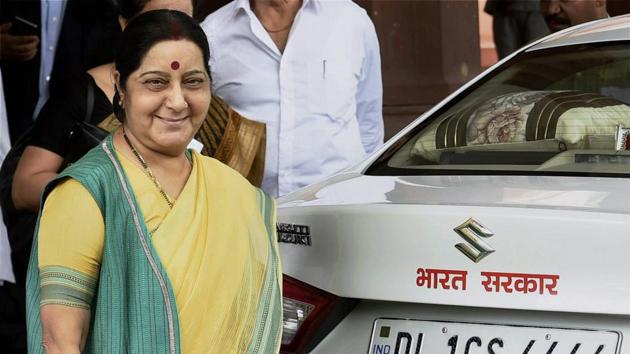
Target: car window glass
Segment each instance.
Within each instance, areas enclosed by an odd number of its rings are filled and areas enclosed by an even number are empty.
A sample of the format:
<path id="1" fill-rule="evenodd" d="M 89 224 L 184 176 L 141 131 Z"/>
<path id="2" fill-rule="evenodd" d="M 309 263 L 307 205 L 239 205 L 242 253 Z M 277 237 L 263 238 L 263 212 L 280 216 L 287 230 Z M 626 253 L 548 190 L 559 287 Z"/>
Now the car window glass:
<path id="1" fill-rule="evenodd" d="M 380 161 L 381 172 L 399 173 L 404 169 L 408 173 L 460 173 L 464 171 L 521 173 L 530 174 L 615 174 L 630 175 L 630 44 L 617 42 L 606 45 L 591 46 L 583 45 L 558 48 L 524 54 L 498 69 L 470 90 L 465 92 L 425 121 L 420 129 L 404 137 L 395 153 L 389 152 L 387 161 Z"/>

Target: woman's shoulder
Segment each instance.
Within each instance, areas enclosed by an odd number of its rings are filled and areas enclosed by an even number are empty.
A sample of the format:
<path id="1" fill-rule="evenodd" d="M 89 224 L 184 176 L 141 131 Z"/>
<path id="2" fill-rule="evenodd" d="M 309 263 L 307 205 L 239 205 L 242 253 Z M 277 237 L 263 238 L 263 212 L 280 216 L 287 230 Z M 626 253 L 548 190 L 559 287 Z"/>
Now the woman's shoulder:
<path id="1" fill-rule="evenodd" d="M 73 190 L 76 186 L 80 186 L 86 190 L 95 200 L 99 201 L 105 186 L 111 183 L 114 171 L 107 171 L 112 169 L 110 164 L 107 163 L 107 156 L 99 145 L 91 150 L 83 157 L 75 163 L 71 164 L 52 180 L 47 184 L 43 192 L 44 199 L 47 199 L 53 190 L 57 190 L 62 184 L 75 186 L 71 188 L 61 188 L 65 190 Z M 73 181 L 68 183 L 65 181 Z"/>
<path id="2" fill-rule="evenodd" d="M 94 81 L 86 72 L 79 75 L 75 75 L 67 78 L 62 88 L 57 87 L 55 91 L 50 91 L 50 96 L 38 116 L 36 121 L 36 125 L 54 125 L 58 123 L 69 122 L 73 123 L 84 118 L 85 105 L 87 94 L 87 87 Z"/>
<path id="3" fill-rule="evenodd" d="M 85 155 L 62 171 L 62 175 L 67 175 L 80 180 L 87 179 L 87 180 L 102 179 L 109 182 L 108 178 L 115 172 L 115 168 L 111 162 L 110 157 L 100 144 L 88 151 Z"/>
<path id="4" fill-rule="evenodd" d="M 92 77 L 84 72 L 79 75 L 68 78 L 63 91 L 51 92 L 51 96 L 44 106 L 35 123 L 33 135 L 30 144 L 53 152 L 63 157 L 67 154 L 69 148 L 67 138 L 75 123 L 85 119 L 87 107 L 87 91 L 88 85 L 94 85 L 95 89 L 95 98 L 91 121 L 99 121 L 111 113 L 111 105 L 100 89 L 96 86 Z"/>
<path id="5" fill-rule="evenodd" d="M 95 104 L 97 106 L 110 102 L 109 101 L 106 94 L 97 82 L 98 76 L 96 78 L 87 72 L 82 72 L 82 73 L 66 78 L 67 82 L 63 85 L 63 89 L 52 92 L 49 101 L 61 108 L 74 108 L 78 114 L 74 118 L 77 120 L 83 120 L 87 103 L 88 89 L 90 86 L 94 90 Z"/>
<path id="6" fill-rule="evenodd" d="M 95 81 L 93 79 L 87 72 L 81 72 L 71 76 L 67 78 L 62 91 L 61 89 L 53 92 L 51 92 L 51 97 L 59 100 L 64 98 L 69 99 L 84 98 L 86 95 L 86 88 Z"/>

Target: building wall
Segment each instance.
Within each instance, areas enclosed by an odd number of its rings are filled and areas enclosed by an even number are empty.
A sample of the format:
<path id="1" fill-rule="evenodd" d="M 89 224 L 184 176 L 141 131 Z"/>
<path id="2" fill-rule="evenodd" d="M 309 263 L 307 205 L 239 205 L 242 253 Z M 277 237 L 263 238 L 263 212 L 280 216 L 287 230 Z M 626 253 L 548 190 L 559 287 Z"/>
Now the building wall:
<path id="1" fill-rule="evenodd" d="M 384 114 L 386 138 L 390 137 L 417 117 L 481 71 L 481 66 L 478 4 L 476 0 L 468 1 L 428 0 L 419 1 L 397 0 L 355 0 L 358 4 L 365 8 L 374 22 L 380 43 L 383 75 L 384 97 Z"/>
<path id="2" fill-rule="evenodd" d="M 621 15 L 630 13 L 630 0 L 607 0 L 607 9 L 610 15 L 613 16 Z"/>

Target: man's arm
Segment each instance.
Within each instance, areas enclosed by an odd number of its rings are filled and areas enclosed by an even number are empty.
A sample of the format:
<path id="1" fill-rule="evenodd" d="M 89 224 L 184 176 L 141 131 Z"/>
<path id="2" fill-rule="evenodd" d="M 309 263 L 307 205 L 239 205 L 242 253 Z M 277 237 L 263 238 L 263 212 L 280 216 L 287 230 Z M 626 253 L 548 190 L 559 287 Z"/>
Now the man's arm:
<path id="1" fill-rule="evenodd" d="M 384 133 L 382 110 L 382 102 L 383 90 L 382 86 L 380 52 L 379 45 L 375 29 L 373 24 L 366 14 L 365 19 L 364 28 L 360 31 L 363 35 L 363 47 L 365 51 L 361 73 L 361 77 L 359 82 L 356 96 L 357 106 L 357 117 L 359 124 L 362 142 L 366 153 L 371 153 L 383 143 Z"/>

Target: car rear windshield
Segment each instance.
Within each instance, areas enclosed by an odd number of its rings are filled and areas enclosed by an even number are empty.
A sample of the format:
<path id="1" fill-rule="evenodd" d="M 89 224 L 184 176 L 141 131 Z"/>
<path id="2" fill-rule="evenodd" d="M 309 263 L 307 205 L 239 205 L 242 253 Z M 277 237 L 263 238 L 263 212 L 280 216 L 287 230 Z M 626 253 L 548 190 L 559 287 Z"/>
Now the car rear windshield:
<path id="1" fill-rule="evenodd" d="M 392 175 L 427 174 L 516 174 L 630 176 L 630 42 L 614 42 L 606 44 L 570 46 L 524 53 L 499 67 L 434 113 L 396 143 L 368 170 L 368 174 Z"/>

